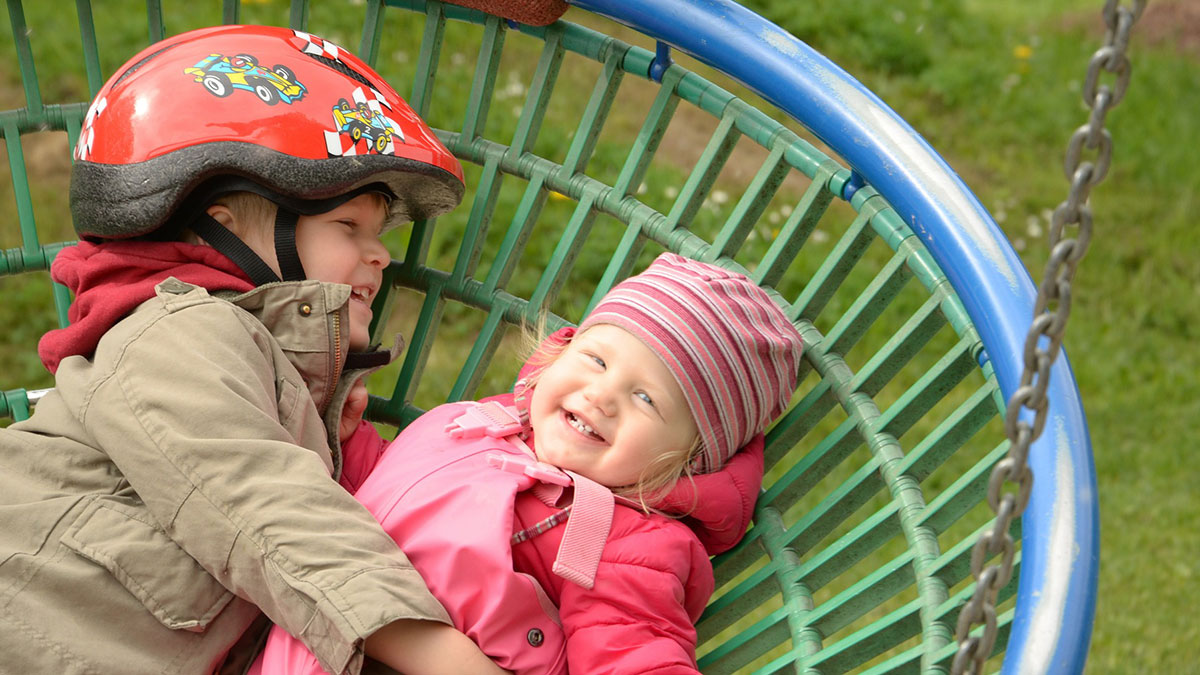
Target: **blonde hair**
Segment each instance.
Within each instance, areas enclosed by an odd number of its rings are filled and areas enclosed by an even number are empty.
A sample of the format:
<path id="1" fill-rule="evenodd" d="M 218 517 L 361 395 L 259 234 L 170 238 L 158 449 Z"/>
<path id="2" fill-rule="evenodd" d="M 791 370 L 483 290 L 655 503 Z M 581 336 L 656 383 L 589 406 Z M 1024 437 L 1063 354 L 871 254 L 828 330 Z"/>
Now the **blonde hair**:
<path id="1" fill-rule="evenodd" d="M 654 508 L 671 490 L 679 480 L 691 480 L 693 473 L 693 461 L 704 449 L 702 438 L 698 434 L 692 444 L 683 452 L 662 452 L 644 467 L 638 480 L 630 485 L 610 488 L 614 494 L 638 502 L 644 512 L 676 517 L 686 516 L 694 508 L 694 504 L 683 513 L 666 513 Z M 545 340 L 550 334 L 547 328 L 547 313 L 542 312 L 535 327 L 522 322 L 522 340 L 529 355 L 525 361 L 534 368 L 533 372 L 523 380 L 523 384 L 529 391 L 533 390 L 542 372 L 566 351 L 570 340 L 557 344 L 545 345 Z"/>
<path id="2" fill-rule="evenodd" d="M 231 231 L 240 238 L 251 236 L 264 236 L 273 230 L 267 226 L 273 224 L 278 208 L 274 202 L 258 194 L 246 191 L 236 191 L 223 194 L 214 199 L 209 206 L 218 205 L 223 206 L 229 210 L 233 217 Z M 177 237 L 182 241 L 198 245 L 203 239 L 190 229 L 184 228 Z"/>
<path id="3" fill-rule="evenodd" d="M 244 191 L 235 191 L 220 196 L 213 201 L 213 205 L 222 205 L 229 209 L 233 216 L 237 234 L 243 235 L 254 229 L 266 229 L 266 226 L 274 223 L 278 207 L 274 202 L 258 194 Z"/>

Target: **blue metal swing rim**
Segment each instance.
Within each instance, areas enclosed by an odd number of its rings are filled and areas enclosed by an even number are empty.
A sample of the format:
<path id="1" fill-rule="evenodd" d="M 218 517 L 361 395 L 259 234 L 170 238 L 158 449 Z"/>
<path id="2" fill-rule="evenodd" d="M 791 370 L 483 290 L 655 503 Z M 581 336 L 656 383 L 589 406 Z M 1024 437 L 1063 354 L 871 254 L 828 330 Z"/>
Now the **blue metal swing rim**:
<path id="1" fill-rule="evenodd" d="M 1006 401 L 1019 386 L 1025 341 L 1032 315 L 1036 287 L 1006 237 L 976 197 L 934 149 L 892 109 L 841 68 L 774 23 L 729 0 L 567 0 L 570 5 L 602 15 L 687 54 L 735 79 L 792 117 L 828 146 L 888 201 L 922 241 L 954 287 L 982 340 Z M 1031 447 L 1029 461 L 1035 477 L 1031 498 L 1023 518 L 1021 571 L 1013 621 L 1002 673 L 1078 673 L 1083 671 L 1091 635 L 1098 583 L 1099 523 L 1095 471 L 1085 415 L 1070 364 L 1063 353 L 1053 367 L 1048 388 L 1049 414 L 1043 435 Z"/>

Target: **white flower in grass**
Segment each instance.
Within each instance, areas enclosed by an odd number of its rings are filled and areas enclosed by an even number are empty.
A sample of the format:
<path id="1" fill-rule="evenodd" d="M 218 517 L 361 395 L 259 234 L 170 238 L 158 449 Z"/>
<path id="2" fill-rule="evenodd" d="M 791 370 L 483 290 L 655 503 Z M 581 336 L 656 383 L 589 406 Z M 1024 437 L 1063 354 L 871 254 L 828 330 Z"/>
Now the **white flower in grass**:
<path id="1" fill-rule="evenodd" d="M 1036 216 L 1031 216 L 1027 218 L 1026 234 L 1030 237 L 1038 238 L 1042 235 L 1042 231 L 1041 219 Z"/>
<path id="2" fill-rule="evenodd" d="M 503 100 L 524 96 L 527 90 L 526 86 L 515 73 L 509 72 L 508 79 L 504 87 L 496 93 L 496 99 Z"/>

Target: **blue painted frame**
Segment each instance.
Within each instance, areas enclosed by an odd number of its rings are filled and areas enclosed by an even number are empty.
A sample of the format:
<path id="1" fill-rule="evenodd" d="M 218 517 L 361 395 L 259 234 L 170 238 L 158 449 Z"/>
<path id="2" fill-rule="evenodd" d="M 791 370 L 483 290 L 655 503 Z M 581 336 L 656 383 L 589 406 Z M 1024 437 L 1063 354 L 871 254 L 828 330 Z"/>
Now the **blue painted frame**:
<path id="1" fill-rule="evenodd" d="M 849 74 L 777 25 L 729 0 L 568 0 L 569 4 L 608 17 L 687 54 L 735 79 L 790 115 L 832 149 L 888 201 L 920 237 L 951 282 L 979 332 L 1006 401 L 1019 386 L 1025 338 L 1032 316 L 1035 286 L 1000 228 L 953 170 L 911 126 Z M 1085 416 L 1070 365 L 1063 353 L 1053 367 L 1048 390 L 1050 405 L 1045 431 L 1031 449 L 1029 461 L 1035 476 L 1033 493 L 1023 519 L 1022 560 L 1015 614 L 1002 673 L 1080 673 L 1086 660 L 1096 602 L 1099 556 L 1099 517 L 1094 463 Z"/>

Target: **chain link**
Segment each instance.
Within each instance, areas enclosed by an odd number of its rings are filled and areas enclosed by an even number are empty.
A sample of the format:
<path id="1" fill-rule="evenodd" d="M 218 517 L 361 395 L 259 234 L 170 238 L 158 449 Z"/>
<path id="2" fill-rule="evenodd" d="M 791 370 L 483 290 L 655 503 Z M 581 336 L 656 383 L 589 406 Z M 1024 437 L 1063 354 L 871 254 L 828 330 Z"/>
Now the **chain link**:
<path id="1" fill-rule="evenodd" d="M 1008 456 L 995 465 L 989 481 L 987 500 L 996 516 L 990 529 L 982 534 L 972 550 L 971 571 L 976 583 L 973 595 L 960 612 L 955 636 L 959 647 L 952 664 L 952 674 L 982 673 L 985 662 L 994 649 L 998 631 L 995 606 L 999 591 L 1012 579 L 1016 546 L 1010 534 L 1012 521 L 1021 516 L 1028 503 L 1034 478 L 1027 461 L 1030 445 L 1040 436 L 1047 419 L 1049 373 L 1060 351 L 1071 308 L 1071 282 L 1092 238 L 1092 215 L 1088 203 L 1091 189 L 1106 177 L 1111 159 L 1112 139 L 1104 124 L 1108 111 L 1124 97 L 1132 69 L 1126 53 L 1131 28 L 1144 11 L 1146 0 L 1133 0 L 1133 8 L 1121 6 L 1119 0 L 1106 0 L 1103 15 L 1107 28 L 1105 43 L 1090 59 L 1082 92 L 1084 102 L 1091 110 L 1088 122 L 1071 134 L 1063 168 L 1070 185 L 1067 199 L 1053 211 L 1049 235 L 1051 252 L 1035 301 L 1033 317 L 1024 348 L 1024 367 L 1019 386 L 1009 400 L 1004 426 L 1010 445 Z M 1101 81 L 1101 70 L 1116 77 L 1112 87 Z M 999 554 L 999 562 L 985 567 L 985 562 Z M 1093 161 L 1084 159 L 1084 150 L 1093 153 Z M 977 635 L 970 635 L 973 627 L 984 627 Z M 1067 235 L 1066 226 L 1072 226 L 1073 237 Z M 1016 491 L 1006 490 L 1006 485 L 1016 485 Z"/>

